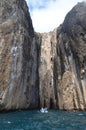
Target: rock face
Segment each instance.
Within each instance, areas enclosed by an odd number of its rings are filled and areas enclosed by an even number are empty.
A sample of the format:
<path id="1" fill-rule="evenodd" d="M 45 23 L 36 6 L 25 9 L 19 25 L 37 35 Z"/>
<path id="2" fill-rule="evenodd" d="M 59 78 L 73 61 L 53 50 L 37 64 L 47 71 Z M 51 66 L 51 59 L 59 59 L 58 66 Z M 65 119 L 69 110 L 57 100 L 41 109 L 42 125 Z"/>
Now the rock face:
<path id="1" fill-rule="evenodd" d="M 54 58 L 56 51 L 56 30 L 53 30 L 55 31 L 49 33 L 45 33 L 41 34 L 41 39 L 40 50 L 39 65 L 39 87 L 40 101 L 40 105 L 41 107 L 54 108 L 56 107 L 56 101 L 55 97 L 54 84 L 54 71 L 53 73 L 54 67 Z"/>
<path id="2" fill-rule="evenodd" d="M 32 23 L 29 12 L 28 13 L 28 8 L 25 1 L 23 0 L 1 0 L 0 3 L 0 108 L 1 110 L 6 109 L 6 110 L 15 109 L 21 109 L 37 107 L 38 105 L 38 101 L 37 97 L 38 93 L 38 89 L 36 85 L 38 81 L 37 80 L 36 71 L 37 73 L 37 48 L 35 40 L 35 36 L 33 28 Z"/>
<path id="3" fill-rule="evenodd" d="M 61 100 L 62 102 L 60 106 L 59 104 L 59 108 L 68 110 L 73 109 L 77 109 L 82 110 L 86 109 L 86 70 L 86 18 L 85 20 L 86 14 L 86 3 L 82 2 L 84 3 L 78 3 L 67 15 L 62 26 L 61 26 L 59 31 L 57 33 L 57 57 L 59 57 L 60 58 L 56 58 L 57 62 L 57 69 L 61 68 L 60 69 L 60 74 L 59 72 L 59 71 L 55 73 L 59 76 L 60 75 L 61 79 L 57 79 L 57 83 L 56 86 L 58 86 L 59 90 L 58 95 L 59 93 L 59 101 Z M 61 99 L 62 97 L 62 101 Z M 58 59 L 60 60 L 57 60 Z"/>
<path id="4" fill-rule="evenodd" d="M 85 110 L 86 108 L 86 50 L 86 18 L 85 20 L 86 14 L 86 3 L 82 2 L 77 4 L 67 15 L 62 25 L 53 31 L 48 33 L 35 33 L 33 27 L 29 12 L 28 13 L 28 8 L 24 0 L 1 0 L 0 3 L 0 110 L 28 109 L 44 107 L 51 108 L 69 110 Z"/>

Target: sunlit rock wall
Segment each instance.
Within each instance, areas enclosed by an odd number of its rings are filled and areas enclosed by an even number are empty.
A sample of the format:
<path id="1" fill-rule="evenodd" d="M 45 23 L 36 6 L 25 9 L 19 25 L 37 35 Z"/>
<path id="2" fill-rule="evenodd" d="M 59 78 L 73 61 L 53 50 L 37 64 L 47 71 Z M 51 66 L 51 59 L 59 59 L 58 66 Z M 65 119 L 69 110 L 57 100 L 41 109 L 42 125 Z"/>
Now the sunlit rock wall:
<path id="1" fill-rule="evenodd" d="M 56 106 L 55 92 L 54 85 L 54 73 L 53 75 L 54 71 L 53 72 L 54 68 L 54 58 L 56 51 L 56 28 L 54 31 L 49 33 L 45 33 L 41 34 L 41 40 L 42 38 L 41 42 L 39 62 L 39 87 L 40 103 L 40 107 L 42 107 L 55 108 Z"/>

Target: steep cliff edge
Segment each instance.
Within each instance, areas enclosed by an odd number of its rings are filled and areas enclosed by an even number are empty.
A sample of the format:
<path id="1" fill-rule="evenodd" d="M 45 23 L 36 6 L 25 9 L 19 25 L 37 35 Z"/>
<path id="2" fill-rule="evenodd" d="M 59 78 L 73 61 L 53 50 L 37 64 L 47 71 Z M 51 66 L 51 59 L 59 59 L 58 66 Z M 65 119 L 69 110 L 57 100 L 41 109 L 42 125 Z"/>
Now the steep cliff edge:
<path id="1" fill-rule="evenodd" d="M 53 33 L 42 34 L 41 51 L 41 63 L 39 67 L 40 82 L 39 86 L 40 94 L 40 99 L 42 106 L 46 106 L 50 108 L 55 108 L 69 110 L 77 109 L 78 110 L 85 110 L 86 108 L 86 60 L 86 18 L 85 20 L 86 14 L 86 3 L 82 2 L 83 3 L 78 3 L 67 15 L 65 19 L 63 24 Z M 54 36 L 54 39 L 50 38 Z M 52 55 L 52 51 L 54 52 Z"/>
<path id="2" fill-rule="evenodd" d="M 69 110 L 74 110 L 72 109 L 81 110 L 85 110 L 86 108 L 86 18 L 85 20 L 86 14 L 86 3 L 82 2 L 83 3 L 78 3 L 67 15 L 63 23 L 60 27 L 58 27 L 56 31 L 50 33 L 44 34 L 42 34 L 41 51 L 41 63 L 39 68 L 40 80 L 39 84 L 40 96 L 41 94 L 40 99 L 42 106 L 46 106 L 50 108 L 55 108 Z M 54 52 L 52 55 L 52 51 Z"/>
<path id="3" fill-rule="evenodd" d="M 28 8 L 24 0 L 1 0 L 0 3 L 0 110 L 29 109 L 43 107 L 60 109 L 69 110 L 75 110 L 73 109 L 82 110 L 86 110 L 86 52 L 86 18 L 85 20 L 86 14 L 86 3 L 82 2 L 77 4 L 67 15 L 62 25 L 56 29 L 48 33 L 35 33 L 33 27 Z"/>
<path id="4" fill-rule="evenodd" d="M 16 109 L 21 109 L 37 107 L 38 105 L 38 101 L 37 97 L 38 93 L 38 86 L 36 86 L 38 78 L 36 73 L 37 71 L 37 48 L 35 40 L 35 36 L 33 28 L 32 23 L 29 12 L 28 13 L 28 8 L 25 1 L 23 0 L 1 0 L 0 3 L 0 110 L 7 109 L 5 110 Z"/>
<path id="5" fill-rule="evenodd" d="M 61 79 L 56 79 L 57 82 L 56 87 L 57 85 L 59 89 L 58 96 L 59 94 L 58 98 L 60 103 L 59 108 L 68 110 L 73 109 L 77 109 L 82 110 L 86 109 L 86 18 L 85 20 L 86 14 L 86 3 L 85 2 L 79 3 L 67 14 L 67 15 L 64 21 L 64 22 L 57 33 L 57 59 L 56 57 L 57 64 L 56 68 L 60 70 L 60 74 L 59 71 L 55 74 L 61 77 Z"/>

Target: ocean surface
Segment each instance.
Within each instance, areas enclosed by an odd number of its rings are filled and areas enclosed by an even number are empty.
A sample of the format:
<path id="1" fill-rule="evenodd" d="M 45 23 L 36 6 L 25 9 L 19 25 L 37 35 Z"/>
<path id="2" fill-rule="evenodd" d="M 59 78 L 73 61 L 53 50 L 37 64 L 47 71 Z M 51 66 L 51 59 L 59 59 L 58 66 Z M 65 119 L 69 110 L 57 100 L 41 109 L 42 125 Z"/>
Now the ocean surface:
<path id="1" fill-rule="evenodd" d="M 65 111 L 51 110 L 47 113 L 41 113 L 41 112 L 37 110 L 34 110 L 30 111 L 20 111 L 5 113 L 0 113 L 0 130 L 86 130 L 86 112 L 69 112 Z"/>

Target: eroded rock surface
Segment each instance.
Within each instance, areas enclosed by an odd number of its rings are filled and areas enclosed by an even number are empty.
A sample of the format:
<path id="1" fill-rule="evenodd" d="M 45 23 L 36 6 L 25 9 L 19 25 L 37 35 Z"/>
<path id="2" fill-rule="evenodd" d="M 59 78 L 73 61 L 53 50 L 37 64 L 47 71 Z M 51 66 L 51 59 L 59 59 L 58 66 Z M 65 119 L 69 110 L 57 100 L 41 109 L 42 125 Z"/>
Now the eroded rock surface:
<path id="1" fill-rule="evenodd" d="M 1 0 L 0 3 L 0 110 L 4 110 L 27 109 L 43 107 L 60 109 L 69 110 L 86 110 L 86 18 L 86 3 L 82 2 L 77 4 L 67 15 L 62 25 L 57 28 L 53 31 L 48 33 L 35 33 L 33 27 L 29 12 L 28 13 L 28 8 L 24 0 Z"/>
<path id="2" fill-rule="evenodd" d="M 53 73 L 54 67 L 54 58 L 56 51 L 56 30 L 53 30 L 55 31 L 49 33 L 45 33 L 41 34 L 41 40 L 42 38 L 41 42 L 40 49 L 39 69 L 39 86 L 40 102 L 40 106 L 42 107 L 55 108 L 56 106 L 55 92 L 54 85 L 54 73 L 53 75 L 54 71 Z"/>
<path id="3" fill-rule="evenodd" d="M 85 110 L 86 108 L 86 60 L 86 18 L 85 20 L 86 14 L 86 3 L 82 2 L 83 3 L 78 3 L 67 15 L 65 19 L 63 24 L 53 33 L 42 34 L 41 51 L 40 57 L 41 61 L 41 63 L 39 69 L 39 73 L 40 77 L 39 81 L 40 81 L 39 87 L 40 93 L 40 99 L 42 106 L 46 106 L 50 108 L 56 108 L 68 110 L 78 109 L 79 110 Z M 52 55 L 52 51 L 54 52 Z M 54 38 L 54 39 L 51 38 L 55 37 Z"/>
<path id="4" fill-rule="evenodd" d="M 68 110 L 75 109 L 83 110 L 86 109 L 86 70 L 86 36 L 85 38 L 86 32 L 86 18 L 85 20 L 86 14 L 86 3 L 82 2 L 84 3 L 78 3 L 67 15 L 64 21 L 64 22 L 60 28 L 57 33 L 57 59 L 56 57 L 57 64 L 56 68 L 60 70 L 60 74 L 58 70 L 58 72 L 56 72 L 56 75 L 61 77 L 61 80 L 57 79 L 57 82 L 56 87 L 57 85 L 59 89 L 58 94 L 59 95 L 58 98 L 60 103 L 62 100 L 61 106 L 59 103 L 59 108 Z"/>
<path id="5" fill-rule="evenodd" d="M 38 99 L 36 98 L 38 94 L 38 89 L 36 85 L 37 79 L 36 73 L 37 69 L 37 48 L 35 40 L 35 36 L 33 28 L 32 23 L 29 12 L 28 13 L 28 8 L 25 1 L 23 0 L 1 0 L 0 3 L 0 105 L 1 105 L 0 109 L 8 109 L 6 110 L 13 109 L 21 109 L 37 107 L 38 103 Z"/>

